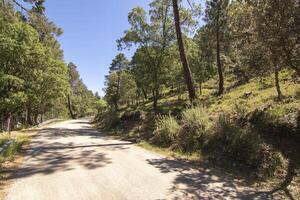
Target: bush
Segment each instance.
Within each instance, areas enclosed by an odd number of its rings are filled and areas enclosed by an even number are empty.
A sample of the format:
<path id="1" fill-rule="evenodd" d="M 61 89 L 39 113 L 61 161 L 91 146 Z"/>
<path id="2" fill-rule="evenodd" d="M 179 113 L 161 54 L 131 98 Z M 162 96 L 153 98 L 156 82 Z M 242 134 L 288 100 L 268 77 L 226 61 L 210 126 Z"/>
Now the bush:
<path id="1" fill-rule="evenodd" d="M 158 116 L 158 118 L 156 120 L 156 125 L 154 133 L 154 137 L 152 138 L 153 142 L 160 146 L 165 147 L 170 147 L 175 141 L 177 137 L 178 133 L 180 129 L 180 125 L 177 122 L 175 118 L 170 115 L 166 115 L 168 116 Z"/>
<path id="2" fill-rule="evenodd" d="M 110 110 L 103 112 L 98 114 L 95 119 L 94 122 L 98 128 L 100 128 L 106 130 L 110 130 L 114 128 L 115 128 L 120 125 L 120 118 L 118 112 Z"/>
<path id="3" fill-rule="evenodd" d="M 122 121 L 140 121 L 145 119 L 145 113 L 143 111 L 139 110 L 136 110 L 132 111 L 128 111 L 123 114 L 120 119 Z"/>
<path id="4" fill-rule="evenodd" d="M 283 158 L 280 153 L 275 151 L 272 147 L 265 144 L 258 133 L 254 130 L 248 125 L 244 125 L 242 126 L 234 121 L 230 121 L 225 115 L 220 115 L 218 119 L 215 123 L 215 132 L 212 148 L 217 151 L 221 151 L 224 156 L 228 156 L 242 164 L 246 165 L 250 167 L 255 170 L 256 175 L 260 178 L 271 177 L 283 166 Z"/>
<path id="5" fill-rule="evenodd" d="M 221 147 L 222 152 L 231 157 L 241 161 L 247 164 L 252 166 L 257 164 L 257 158 L 259 154 L 261 147 L 262 141 L 258 134 L 253 133 L 247 126 L 242 127 L 238 124 L 231 121 L 227 119 L 225 115 L 220 115 L 215 124 L 215 132 L 216 148 L 220 149 Z"/>
<path id="6" fill-rule="evenodd" d="M 198 149 L 203 147 L 209 139 L 210 135 L 210 131 L 209 130 L 211 126 L 211 123 L 207 114 L 207 113 L 204 108 L 200 107 L 196 107 L 194 108 L 188 109 L 183 112 L 182 117 L 182 126 L 180 131 L 178 137 L 177 143 L 180 150 L 187 152 L 191 152 Z"/>

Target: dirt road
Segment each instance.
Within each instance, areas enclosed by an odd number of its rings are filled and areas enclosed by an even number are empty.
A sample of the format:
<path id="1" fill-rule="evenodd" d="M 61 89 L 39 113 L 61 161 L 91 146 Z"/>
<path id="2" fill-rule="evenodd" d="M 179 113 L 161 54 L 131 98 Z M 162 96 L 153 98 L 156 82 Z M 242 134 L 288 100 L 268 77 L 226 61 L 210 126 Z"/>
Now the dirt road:
<path id="1" fill-rule="evenodd" d="M 113 139 L 107 136 L 103 135 L 92 129 L 87 120 L 70 120 L 72 121 L 61 122 L 44 129 L 34 138 L 31 145 L 26 151 L 27 155 L 23 164 L 18 170 L 12 173 L 13 183 L 9 189 L 7 199 L 12 200 L 107 200 L 119 199 L 139 200 L 148 199 L 154 200 L 163 199 L 273 199 L 265 193 L 259 193 L 243 184 L 242 181 L 234 179 L 204 167 L 193 167 L 186 163 L 178 161 L 147 151 L 128 142 Z"/>

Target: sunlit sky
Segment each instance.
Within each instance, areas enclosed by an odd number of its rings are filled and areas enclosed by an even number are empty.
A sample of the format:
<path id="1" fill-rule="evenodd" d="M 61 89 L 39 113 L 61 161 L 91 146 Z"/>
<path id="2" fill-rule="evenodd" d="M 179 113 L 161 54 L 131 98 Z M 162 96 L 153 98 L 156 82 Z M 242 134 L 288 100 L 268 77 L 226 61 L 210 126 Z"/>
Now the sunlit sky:
<path id="1" fill-rule="evenodd" d="M 127 16 L 131 9 L 138 6 L 143 6 L 146 10 L 151 0 L 71 0 L 48 0 L 46 3 L 46 15 L 60 27 L 64 30 L 64 34 L 58 38 L 64 51 L 65 61 L 75 63 L 85 84 L 94 92 L 98 91 L 100 95 L 103 95 L 103 91 L 105 75 L 108 73 L 108 68 L 112 60 L 118 52 L 116 41 L 118 39 L 123 35 L 124 30 L 128 29 L 129 27 L 127 20 Z M 133 51 L 124 51 L 125 55 L 129 58 L 131 58 Z"/>

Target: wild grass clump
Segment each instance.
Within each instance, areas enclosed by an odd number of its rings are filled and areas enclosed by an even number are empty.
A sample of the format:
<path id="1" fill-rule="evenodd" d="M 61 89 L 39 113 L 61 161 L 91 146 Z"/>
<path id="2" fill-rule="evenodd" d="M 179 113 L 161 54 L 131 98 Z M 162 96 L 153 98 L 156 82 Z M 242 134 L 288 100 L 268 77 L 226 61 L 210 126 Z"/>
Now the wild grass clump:
<path id="1" fill-rule="evenodd" d="M 182 117 L 181 123 L 182 125 L 178 135 L 177 144 L 179 149 L 185 152 L 190 152 L 203 148 L 210 138 L 210 132 L 209 130 L 211 126 L 211 122 L 207 113 L 204 108 L 200 107 L 196 107 L 194 108 L 188 109 L 183 112 Z"/>
<path id="2" fill-rule="evenodd" d="M 158 145 L 162 147 L 172 147 L 173 149 L 177 149 L 184 152 L 191 152 L 196 151 L 202 148 L 208 141 L 210 137 L 210 132 L 211 122 L 204 108 L 200 107 L 194 107 L 196 108 L 187 109 L 182 113 L 181 120 L 178 121 L 173 117 L 171 115 L 159 116 L 156 121 L 156 127 L 154 133 L 153 142 Z"/>
<path id="3" fill-rule="evenodd" d="M 29 141 L 29 137 L 25 135 L 21 134 L 18 134 L 15 136 L 14 137 L 7 134 L 4 134 L 0 136 L 0 144 L 1 148 L 3 148 L 0 155 L 0 164 L 8 160 L 12 160 L 17 153 L 21 150 L 21 147 Z"/>
<path id="4" fill-rule="evenodd" d="M 156 120 L 156 125 L 153 138 L 152 137 L 153 142 L 162 147 L 169 147 L 173 144 L 172 143 L 176 142 L 178 135 L 179 131 L 181 127 L 178 123 L 175 118 L 170 115 L 166 115 L 164 116 L 159 115 Z"/>

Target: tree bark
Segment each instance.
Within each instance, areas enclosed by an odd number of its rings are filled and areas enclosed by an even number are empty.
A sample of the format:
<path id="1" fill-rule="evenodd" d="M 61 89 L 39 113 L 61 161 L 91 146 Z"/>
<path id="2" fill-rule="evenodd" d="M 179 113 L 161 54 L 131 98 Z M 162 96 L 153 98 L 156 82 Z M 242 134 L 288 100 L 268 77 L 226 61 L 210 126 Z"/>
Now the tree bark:
<path id="1" fill-rule="evenodd" d="M 152 91 L 153 95 L 153 109 L 156 110 L 157 108 L 158 101 L 159 91 L 158 90 L 154 90 Z"/>
<path id="2" fill-rule="evenodd" d="M 178 45 L 179 49 L 180 57 L 182 64 L 184 72 L 184 74 L 188 90 L 191 103 L 193 103 L 196 98 L 195 88 L 194 87 L 192 79 L 191 71 L 189 67 L 187 59 L 185 53 L 184 45 L 183 42 L 181 29 L 180 24 L 180 18 L 178 4 L 178 0 L 172 0 L 173 4 L 174 17 L 176 32 Z"/>
<path id="3" fill-rule="evenodd" d="M 115 100 L 114 105 L 115 111 L 118 111 L 119 107 L 118 109 L 118 102 L 116 101 Z"/>
<path id="4" fill-rule="evenodd" d="M 142 88 L 142 92 L 144 96 L 144 97 L 147 101 L 148 98 L 147 93 L 144 88 Z"/>
<path id="5" fill-rule="evenodd" d="M 275 72 L 275 82 L 277 93 L 277 97 L 280 102 L 282 99 L 282 93 L 280 88 L 279 77 L 279 72 L 278 67 L 276 67 Z"/>
<path id="6" fill-rule="evenodd" d="M 73 114 L 71 102 L 70 95 L 68 95 L 67 99 L 68 97 L 68 106 L 70 114 L 72 119 L 75 119 L 74 112 Z"/>
<path id="7" fill-rule="evenodd" d="M 117 105 L 120 98 L 120 91 L 121 81 L 120 72 L 117 72 L 118 79 L 117 80 L 117 98 L 116 102 L 117 101 L 116 103 Z"/>
<path id="8" fill-rule="evenodd" d="M 4 129 L 4 123 L 3 125 L 4 122 L 2 114 L 0 114 L 0 131 Z"/>
<path id="9" fill-rule="evenodd" d="M 38 125 L 38 114 L 35 114 L 34 117 L 34 125 Z"/>
<path id="10" fill-rule="evenodd" d="M 11 113 L 8 114 L 7 123 L 7 132 L 10 136 L 11 132 Z"/>
<path id="11" fill-rule="evenodd" d="M 219 30 L 220 32 L 219 27 L 219 10 L 216 12 L 218 12 L 217 17 L 217 32 L 216 30 L 217 38 L 217 50 L 216 48 L 217 52 L 216 51 L 217 55 L 217 64 L 219 79 L 219 88 L 218 95 L 222 95 L 224 91 L 224 80 L 222 67 L 220 55 L 220 35 Z"/>
<path id="12" fill-rule="evenodd" d="M 201 96 L 202 94 L 202 82 L 200 80 L 199 85 L 199 90 Z"/>
<path id="13" fill-rule="evenodd" d="M 27 109 L 26 124 L 27 125 L 33 125 L 32 117 L 31 114 L 32 116 L 31 109 L 28 105 Z"/>

